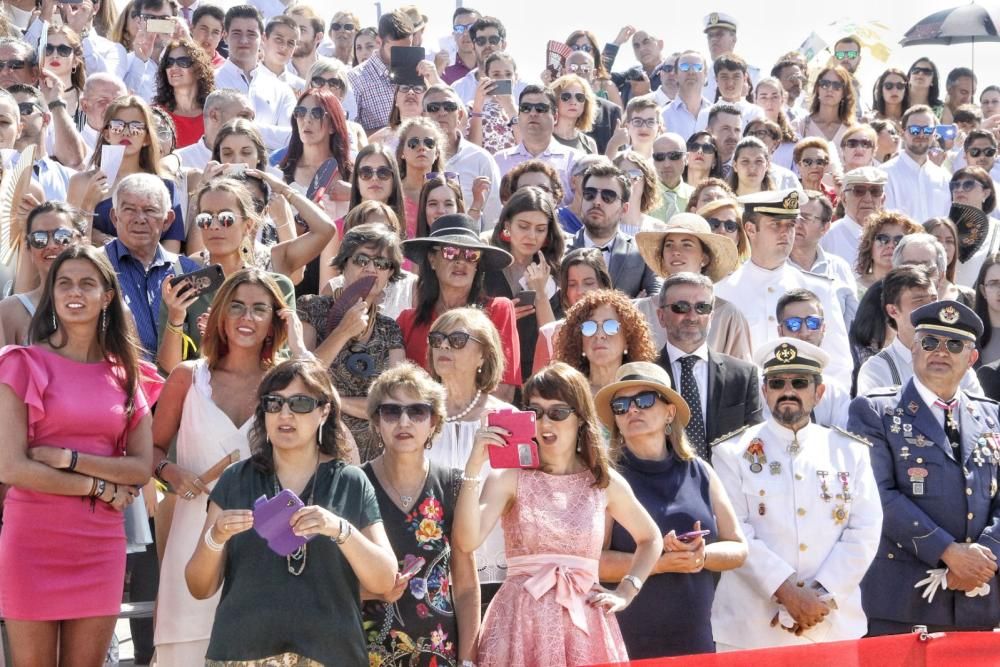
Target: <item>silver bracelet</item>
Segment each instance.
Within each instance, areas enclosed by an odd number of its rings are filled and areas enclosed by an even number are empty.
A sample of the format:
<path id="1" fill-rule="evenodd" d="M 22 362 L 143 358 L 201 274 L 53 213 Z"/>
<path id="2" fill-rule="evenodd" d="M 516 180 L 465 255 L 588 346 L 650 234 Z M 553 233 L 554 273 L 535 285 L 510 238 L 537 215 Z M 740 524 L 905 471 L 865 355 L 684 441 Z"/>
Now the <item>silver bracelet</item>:
<path id="1" fill-rule="evenodd" d="M 211 534 L 213 529 L 210 527 L 205 533 L 204 542 L 208 549 L 214 552 L 222 552 L 225 547 L 224 543 L 221 544 L 215 541 Z"/>
<path id="2" fill-rule="evenodd" d="M 341 517 L 340 520 L 340 531 L 337 537 L 332 540 L 337 544 L 342 545 L 351 537 L 353 530 L 353 526 L 346 520 Z"/>

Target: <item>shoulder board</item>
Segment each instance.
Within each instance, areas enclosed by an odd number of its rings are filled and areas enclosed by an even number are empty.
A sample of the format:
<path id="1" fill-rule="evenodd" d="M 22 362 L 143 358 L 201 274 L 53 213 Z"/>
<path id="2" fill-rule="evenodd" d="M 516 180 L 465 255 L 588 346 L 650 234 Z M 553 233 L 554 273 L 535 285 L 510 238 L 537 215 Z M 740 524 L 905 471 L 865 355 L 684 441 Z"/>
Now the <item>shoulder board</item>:
<path id="1" fill-rule="evenodd" d="M 815 273 L 810 271 L 800 270 L 804 275 L 831 283 L 834 282 L 835 278 L 826 275 Z"/>
<path id="2" fill-rule="evenodd" d="M 865 438 L 859 435 L 846 430 L 838 426 L 832 426 L 831 429 L 855 441 L 865 445 L 865 446 L 872 447 L 872 443 Z"/>
<path id="3" fill-rule="evenodd" d="M 900 393 L 901 385 L 892 385 L 888 386 L 876 388 L 864 394 L 860 394 L 858 395 L 870 398 L 874 398 L 894 396 Z"/>
<path id="4" fill-rule="evenodd" d="M 987 403 L 989 404 L 1000 405 L 1000 403 L 996 400 L 986 396 L 966 393 L 966 397 L 974 401 Z"/>
<path id="5" fill-rule="evenodd" d="M 747 424 L 735 430 L 721 436 L 710 443 L 709 446 L 710 448 L 715 446 L 735 437 L 747 429 L 752 425 Z"/>

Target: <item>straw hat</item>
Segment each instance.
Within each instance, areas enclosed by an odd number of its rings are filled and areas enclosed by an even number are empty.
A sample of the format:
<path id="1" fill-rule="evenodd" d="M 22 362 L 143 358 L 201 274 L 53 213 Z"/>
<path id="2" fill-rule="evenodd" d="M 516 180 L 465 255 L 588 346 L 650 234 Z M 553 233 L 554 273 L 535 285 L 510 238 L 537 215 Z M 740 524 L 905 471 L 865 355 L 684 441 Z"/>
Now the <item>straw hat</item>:
<path id="1" fill-rule="evenodd" d="M 669 274 L 662 265 L 662 250 L 665 238 L 669 234 L 685 234 L 697 237 L 708 250 L 710 257 L 709 264 L 701 271 L 714 282 L 718 282 L 735 270 L 739 261 L 737 247 L 729 238 L 713 233 L 705 219 L 699 215 L 692 213 L 680 213 L 673 216 L 669 222 L 657 224 L 652 231 L 641 231 L 636 236 L 638 249 L 646 264 L 658 275 L 665 278 Z"/>
<path id="2" fill-rule="evenodd" d="M 655 390 L 677 409 L 674 422 L 680 428 L 685 428 L 690 418 L 690 410 L 688 404 L 672 387 L 670 376 L 660 365 L 649 362 L 632 362 L 620 366 L 615 375 L 614 381 L 599 390 L 594 399 L 597 412 L 600 420 L 609 429 L 615 427 L 614 415 L 611 409 L 611 401 L 617 392 L 624 389 L 637 388 Z"/>

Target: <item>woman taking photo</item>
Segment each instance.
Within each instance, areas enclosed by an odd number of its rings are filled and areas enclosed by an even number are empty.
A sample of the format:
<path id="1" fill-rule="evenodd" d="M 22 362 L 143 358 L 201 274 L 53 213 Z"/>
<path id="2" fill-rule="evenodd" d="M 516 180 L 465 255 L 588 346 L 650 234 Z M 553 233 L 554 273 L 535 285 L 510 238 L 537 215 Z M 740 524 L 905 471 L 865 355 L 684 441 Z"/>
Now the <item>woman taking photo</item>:
<path id="1" fill-rule="evenodd" d="M 717 144 L 713 136 L 707 132 L 696 132 L 687 140 L 687 164 L 684 169 L 683 176 L 685 183 L 694 187 L 701 185 L 704 181 L 710 178 L 722 179 L 722 166 L 719 160 Z"/>
<path id="2" fill-rule="evenodd" d="M 428 344 L 427 335 L 434 321 L 449 310 L 470 306 L 482 308 L 499 332 L 503 343 L 504 366 L 502 383 L 496 393 L 500 397 L 510 401 L 521 382 L 520 344 L 516 324 L 515 307 L 509 298 L 488 296 L 483 288 L 486 273 L 501 271 L 513 262 L 511 255 L 498 247 L 481 243 L 478 234 L 478 223 L 463 214 L 441 216 L 431 227 L 428 237 L 403 241 L 403 252 L 419 269 L 415 307 L 403 312 L 397 320 L 403 333 L 407 358 L 426 368 Z"/>
<path id="3" fill-rule="evenodd" d="M 711 623 L 715 573 L 741 567 L 749 550 L 728 495 L 715 471 L 695 453 L 684 432 L 690 416 L 689 406 L 671 386 L 670 376 L 659 365 L 651 363 L 629 363 L 618 369 L 615 382 L 603 388 L 594 399 L 601 422 L 612 432 L 613 452 L 620 473 L 658 526 L 663 548 L 640 594 L 618 616 L 630 659 L 638 659 L 715 652 Z M 626 528 L 615 522 L 606 536 L 600 571 L 601 582 L 620 582 L 628 572 L 636 547 Z M 709 530 L 709 535 L 682 542 L 677 536 L 696 530 Z M 677 621 L 672 632 L 664 632 L 660 620 L 665 614 Z"/>
<path id="4" fill-rule="evenodd" d="M 729 179 L 729 184 L 737 196 L 741 196 L 774 189 L 774 185 L 769 171 L 770 167 L 770 152 L 765 144 L 756 137 L 748 136 L 740 140 L 734 153 L 732 172 Z"/>
<path id="5" fill-rule="evenodd" d="M 52 26 L 48 28 L 42 63 L 42 70 L 47 70 L 59 80 L 62 90 L 60 97 L 66 104 L 66 111 L 73 120 L 76 130 L 81 131 L 87 121 L 79 103 L 86 78 L 86 70 L 81 39 L 78 34 L 69 27 L 64 24 L 60 26 Z"/>
<path id="6" fill-rule="evenodd" d="M 821 69 L 814 85 L 808 116 L 803 117 L 798 124 L 797 131 L 800 137 L 820 137 L 838 146 L 843 133 L 847 128 L 855 123 L 855 107 L 856 103 L 852 77 L 842 66 L 834 66 Z"/>
<path id="7" fill-rule="evenodd" d="M 997 251 L 1000 241 L 1000 222 L 989 215 L 995 210 L 997 198 L 992 177 L 980 167 L 964 167 L 954 172 L 949 185 L 952 199 L 951 219 L 955 222 L 959 237 L 963 241 L 958 250 L 958 266 L 956 272 L 957 282 L 962 285 L 973 285 L 981 265 L 987 256 Z"/>
<path id="8" fill-rule="evenodd" d="M 873 88 L 873 106 L 871 115 L 873 120 L 889 120 L 899 125 L 905 110 L 914 102 L 910 99 L 906 73 L 896 68 L 888 68 L 877 79 Z"/>
<path id="9" fill-rule="evenodd" d="M 402 336 L 398 323 L 378 310 L 388 285 L 402 279 L 400 241 L 397 235 L 383 225 L 362 225 L 351 230 L 346 234 L 332 265 L 344 278 L 331 296 L 308 295 L 298 298 L 297 308 L 303 323 L 303 333 L 306 346 L 328 370 L 340 397 L 344 423 L 354 436 L 362 463 L 370 460 L 378 454 L 369 427 L 366 397 L 373 382 L 388 369 L 397 365 L 405 359 Z M 331 328 L 329 317 L 333 305 L 353 283 L 373 276 L 375 280 L 367 295 L 353 303 L 335 328 Z"/>
<path id="10" fill-rule="evenodd" d="M 444 135 L 439 126 L 432 119 L 421 117 L 404 122 L 399 131 L 399 144 L 396 149 L 396 157 L 402 182 L 404 201 L 407 239 L 416 238 L 416 223 L 420 193 L 429 172 L 443 173 L 447 157 L 444 153 L 447 145 Z"/>
<path id="11" fill-rule="evenodd" d="M 496 425 L 480 429 L 463 475 L 453 536 L 457 548 L 468 552 L 479 546 L 500 520 L 505 533 L 508 575 L 484 618 L 478 646 L 479 666 L 580 665 L 628 660 L 617 622 L 611 613 L 624 610 L 634 598 L 663 549 L 663 540 L 655 523 L 638 502 L 624 479 L 609 467 L 596 426 L 597 417 L 586 378 L 566 364 L 553 364 L 531 378 L 525 387 L 525 406 L 535 414 L 540 469 L 505 469 L 481 478 L 489 446 L 506 447 L 510 432 Z M 606 515 L 623 526 L 638 546 L 620 585 L 611 591 L 599 585 L 599 562 L 606 529 Z M 565 587 L 556 581 L 564 578 L 571 583 Z"/>
<path id="12" fill-rule="evenodd" d="M 940 98 L 940 87 L 938 70 L 935 64 L 929 58 L 918 58 L 908 70 L 908 106 L 903 109 L 916 105 L 928 105 L 933 111 L 935 116 L 939 121 L 944 109 L 944 104 Z"/>
<path id="13" fill-rule="evenodd" d="M 504 52 L 496 52 L 487 57 L 484 67 L 486 75 L 478 83 L 471 109 L 467 136 L 470 142 L 480 146 L 491 154 L 516 146 L 520 141 L 520 131 L 516 124 L 511 124 L 512 119 L 517 118 L 518 113 L 513 95 L 492 95 L 495 81 L 510 80 L 512 91 L 517 87 L 517 69 L 512 57 Z"/>
<path id="14" fill-rule="evenodd" d="M 613 164 L 626 174 L 632 184 L 629 209 L 620 219 L 619 228 L 621 232 L 633 236 L 641 230 L 652 226 L 662 221 L 652 215 L 655 211 L 663 214 L 663 198 L 660 191 L 661 185 L 652 161 L 631 150 L 626 150 L 618 153 L 613 160 Z"/>
<path id="15" fill-rule="evenodd" d="M 857 280 L 860 301 L 864 291 L 883 278 L 892 268 L 892 256 L 897 244 L 906 235 L 921 232 L 922 228 L 905 215 L 897 212 L 884 211 L 870 216 L 865 224 L 859 244 L 858 257 L 854 268 Z"/>
<path id="16" fill-rule="evenodd" d="M 177 147 L 181 148 L 198 142 L 204 135 L 204 124 L 203 107 L 208 96 L 214 89 L 214 73 L 209 56 L 190 38 L 185 37 L 171 41 L 165 48 L 157 70 L 156 82 L 157 90 L 153 103 L 169 112 L 177 131 Z"/>
<path id="17" fill-rule="evenodd" d="M 393 102 L 388 121 L 388 125 L 371 135 L 369 139 L 370 143 L 382 143 L 388 146 L 391 150 L 395 150 L 398 139 L 397 133 L 401 124 L 406 121 L 423 115 L 423 98 L 426 91 L 426 86 L 420 85 L 396 85 Z"/>
<path id="18" fill-rule="evenodd" d="M 442 667 L 474 659 L 480 616 L 476 563 L 472 554 L 458 551 L 451 544 L 455 509 L 462 470 L 438 464 L 425 457 L 445 423 L 445 390 L 422 369 L 409 363 L 380 375 L 368 396 L 368 415 L 373 433 L 382 450 L 379 456 L 361 467 L 374 488 L 384 526 L 401 571 L 392 590 L 363 604 L 363 620 L 368 626 L 369 661 L 373 664 L 394 665 L 403 662 L 437 660 Z"/>
<path id="19" fill-rule="evenodd" d="M 0 409 L 6 428 L 5 444 L 0 450 L 0 477 L 9 487 L 4 504 L 3 527 L 0 536 L 0 596 L 13 665 L 57 665 L 60 655 L 77 665 L 103 666 L 119 613 L 125 574 L 126 535 L 122 512 L 148 480 L 153 466 L 150 407 L 159 394 L 160 382 L 152 366 L 140 361 L 140 351 L 115 273 L 102 250 L 82 245 L 68 248 L 53 262 L 29 334 L 29 347 L 8 346 L 0 353 Z"/>
<path id="20" fill-rule="evenodd" d="M 561 144 L 577 150 L 585 154 L 598 154 L 596 142 L 588 134 L 592 128 L 597 109 L 597 104 L 594 93 L 587 81 L 574 73 L 557 78 L 551 85 L 558 101 L 557 106 L 556 122 L 553 128 L 553 138 Z"/>
<path id="21" fill-rule="evenodd" d="M 363 472 L 348 462 L 343 439 L 338 430 L 339 404 L 325 368 L 311 360 L 294 360 L 282 363 L 266 375 L 259 386 L 250 439 L 253 458 L 228 467 L 211 493 L 203 534 L 184 572 L 188 588 L 196 599 L 207 599 L 222 589 L 205 663 L 215 667 L 247 661 L 251 664 L 362 665 L 368 661 L 359 602 L 362 589 L 381 596 L 395 586 L 396 560 L 382 523 L 373 487 Z M 291 516 L 292 535 L 301 538 L 317 537 L 283 558 L 276 555 L 260 535 L 252 533 L 255 501 L 263 495 L 272 500 L 284 490 L 294 492 L 305 505 Z M 276 613 L 275 609 L 303 609 L 303 614 Z"/>

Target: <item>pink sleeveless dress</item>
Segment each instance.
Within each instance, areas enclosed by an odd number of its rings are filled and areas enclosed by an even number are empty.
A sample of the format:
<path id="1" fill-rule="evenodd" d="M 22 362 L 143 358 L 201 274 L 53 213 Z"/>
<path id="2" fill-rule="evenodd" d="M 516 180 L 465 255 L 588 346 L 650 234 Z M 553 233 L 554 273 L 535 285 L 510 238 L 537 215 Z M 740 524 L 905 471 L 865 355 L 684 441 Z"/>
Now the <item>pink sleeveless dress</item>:
<path id="1" fill-rule="evenodd" d="M 606 491 L 593 486 L 594 476 L 588 471 L 571 475 L 557 476 L 534 470 L 522 470 L 519 475 L 514 506 L 501 518 L 509 567 L 508 575 L 486 613 L 480 635 L 478 664 L 482 667 L 561 667 L 627 661 L 626 649 L 615 617 L 583 602 L 596 577 L 597 565 L 602 549 L 605 524 Z"/>

